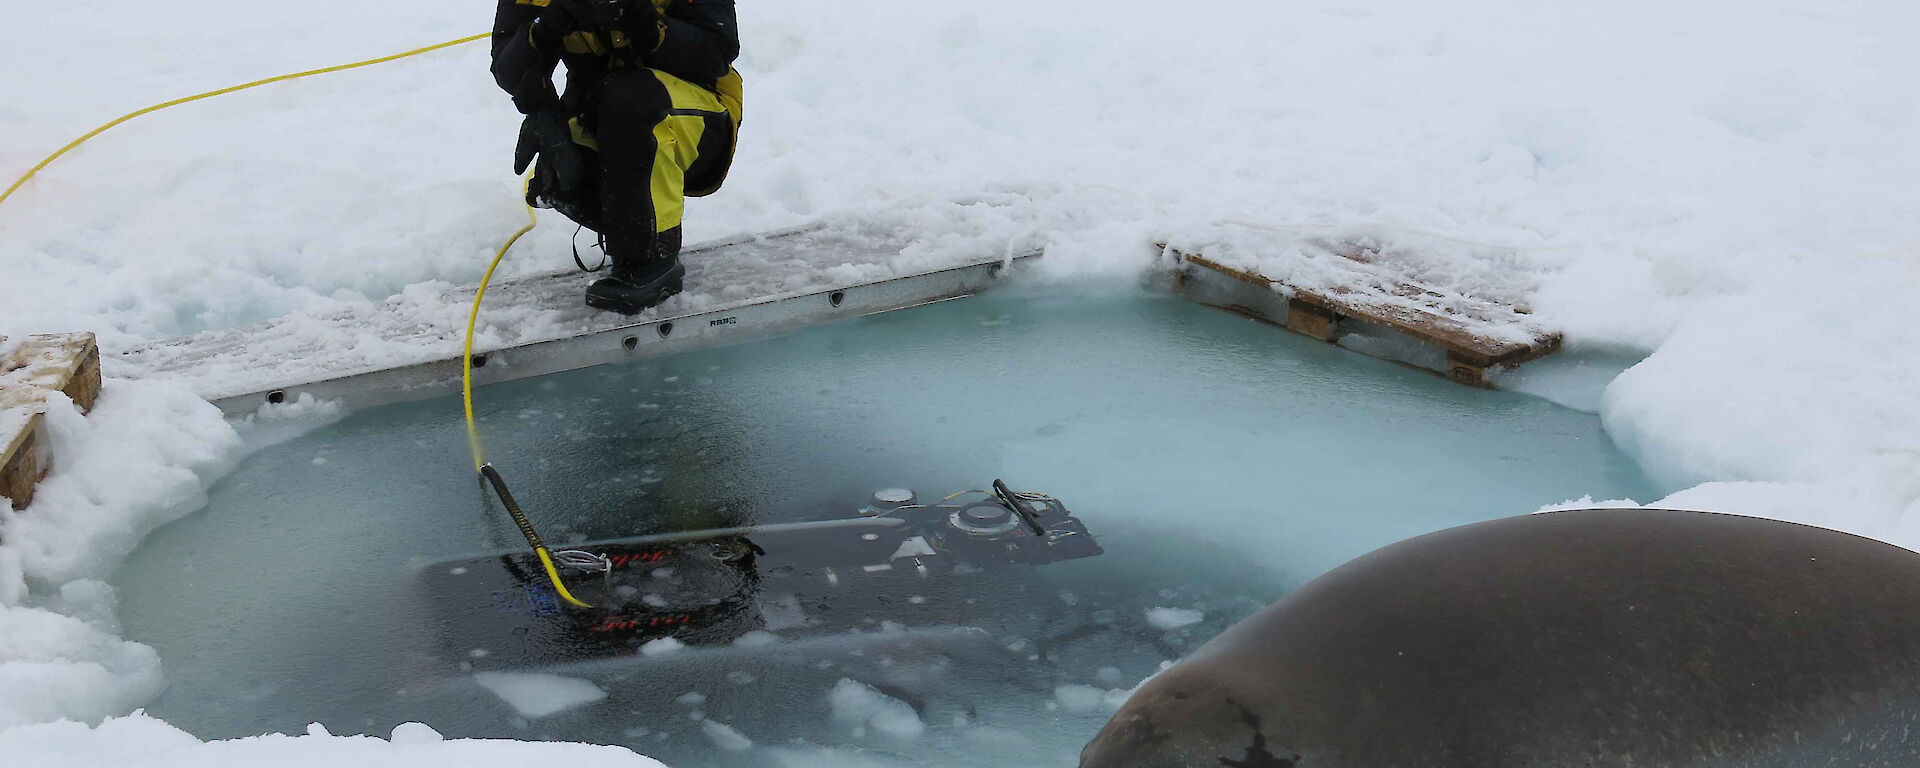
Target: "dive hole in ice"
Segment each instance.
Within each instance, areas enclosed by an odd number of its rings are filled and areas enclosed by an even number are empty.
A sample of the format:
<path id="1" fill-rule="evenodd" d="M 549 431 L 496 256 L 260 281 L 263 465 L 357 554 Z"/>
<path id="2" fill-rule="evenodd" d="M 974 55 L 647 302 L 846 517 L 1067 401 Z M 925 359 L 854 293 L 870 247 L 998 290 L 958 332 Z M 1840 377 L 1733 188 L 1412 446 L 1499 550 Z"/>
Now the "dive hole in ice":
<path id="1" fill-rule="evenodd" d="M 768 340 L 487 387 L 476 394 L 486 449 L 554 548 L 640 534 L 855 516 L 878 489 L 912 488 L 924 501 L 1005 478 L 1013 488 L 1054 494 L 1099 536 L 1105 555 L 883 595 L 882 606 L 805 637 L 773 623 L 719 649 L 655 640 L 630 658 L 550 669 L 492 672 L 445 658 L 414 578 L 428 563 L 519 546 L 514 526 L 474 480 L 457 398 L 376 408 L 256 452 L 212 491 L 209 508 L 154 533 L 116 574 L 126 635 L 159 650 L 170 685 L 149 711 L 206 739 L 302 730 L 311 722 L 382 735 L 403 721 L 423 721 L 450 737 L 504 737 L 623 744 L 675 766 L 1068 766 L 1129 688 L 1234 622 L 1343 561 L 1399 539 L 1582 496 L 1647 499 L 1660 493 L 1608 440 L 1595 417 L 1517 393 L 1476 390 L 1174 298 L 1135 292 L 1039 295 L 1007 292 L 845 321 Z M 905 614 L 954 617 L 920 625 L 897 620 Z M 945 600 L 949 614 L 920 610 Z"/>

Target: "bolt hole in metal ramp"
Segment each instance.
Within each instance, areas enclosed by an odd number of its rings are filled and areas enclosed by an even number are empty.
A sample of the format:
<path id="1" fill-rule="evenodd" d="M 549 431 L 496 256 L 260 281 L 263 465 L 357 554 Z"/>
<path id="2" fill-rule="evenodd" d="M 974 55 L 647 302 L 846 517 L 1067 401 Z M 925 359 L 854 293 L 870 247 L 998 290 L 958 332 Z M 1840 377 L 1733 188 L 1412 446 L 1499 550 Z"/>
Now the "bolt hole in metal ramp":
<path id="1" fill-rule="evenodd" d="M 494 326 L 482 315 L 483 348 L 476 350 L 475 383 L 483 385 L 593 366 L 752 340 L 855 314 L 887 312 L 970 295 L 1002 282 L 1004 259 L 964 254 L 907 258 L 902 253 L 914 243 L 898 234 L 874 234 L 857 227 L 823 225 L 713 242 L 688 249 L 688 284 L 712 287 L 695 295 L 682 295 L 640 316 L 626 317 L 585 308 L 579 297 L 585 282 L 571 270 L 505 280 L 489 290 L 487 307 L 513 307 L 515 322 Z M 231 415 L 252 414 L 270 392 L 280 392 L 280 402 L 331 401 L 352 410 L 449 394 L 459 391 L 464 324 L 451 326 L 444 305 L 471 303 L 473 288 L 447 292 L 438 303 L 395 300 L 314 317 L 287 317 L 244 327 L 155 342 L 124 351 L 113 362 L 116 375 L 184 381 Z M 1037 257 L 1038 252 L 1023 252 L 1011 259 L 1016 265 Z"/>
<path id="2" fill-rule="evenodd" d="M 842 321 L 762 341 L 642 358 L 604 344 L 631 362 L 495 384 L 480 390 L 477 407 L 490 454 L 556 549 L 612 539 L 744 526 L 855 519 L 1006 478 L 1013 489 L 1049 492 L 1100 538 L 1101 556 L 865 584 L 854 578 L 751 591 L 750 631 L 616 659 L 526 667 L 491 665 L 508 648 L 460 633 L 456 624 L 533 609 L 511 598 L 453 620 L 436 611 L 422 572 L 435 565 L 514 548 L 518 534 L 473 477 L 455 397 L 367 408 L 305 435 L 261 448 L 211 490 L 207 509 L 153 533 L 115 576 L 127 636 L 158 650 L 170 684 L 149 710 L 205 738 L 296 731 L 314 720 L 375 734 L 416 719 L 449 734 L 625 744 L 681 768 L 749 765 L 1068 766 L 1122 691 L 1296 585 L 1362 552 L 1408 536 L 1581 496 L 1649 498 L 1660 493 L 1605 437 L 1595 417 L 1515 393 L 1472 389 L 1160 294 L 1039 294 L 1015 287 L 971 298 Z M 689 617 L 742 593 L 730 560 L 714 558 L 625 576 L 629 600 L 685 607 Z M 976 508 L 957 519 L 989 533 L 1013 523 L 996 509 Z"/>

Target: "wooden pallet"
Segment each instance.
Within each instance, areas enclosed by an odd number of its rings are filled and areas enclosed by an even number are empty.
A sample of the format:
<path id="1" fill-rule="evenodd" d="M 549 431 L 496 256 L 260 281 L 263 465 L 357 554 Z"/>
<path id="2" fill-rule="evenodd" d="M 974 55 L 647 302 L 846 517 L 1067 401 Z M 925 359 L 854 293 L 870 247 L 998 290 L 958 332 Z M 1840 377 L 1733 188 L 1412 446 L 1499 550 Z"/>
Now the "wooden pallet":
<path id="1" fill-rule="evenodd" d="M 0 362 L 0 495 L 8 498 L 16 510 L 30 505 L 37 484 L 51 467 L 52 459 L 43 433 L 45 400 L 49 392 L 62 392 L 84 411 L 89 411 L 96 402 L 102 383 L 99 351 L 94 334 L 88 333 L 30 336 Z"/>
<path id="2" fill-rule="evenodd" d="M 1487 373 L 1493 369 L 1514 367 L 1557 351 L 1561 343 L 1561 333 L 1540 329 L 1525 308 L 1477 300 L 1468 311 L 1435 290 L 1401 278 L 1378 284 L 1328 290 L 1303 287 L 1251 271 L 1231 267 L 1203 256 L 1168 248 L 1180 263 L 1179 289 L 1198 300 L 1272 323 L 1322 341 L 1335 342 L 1357 322 L 1389 330 L 1444 352 L 1444 374 L 1460 383 L 1478 387 L 1489 387 Z M 1220 291 L 1221 282 L 1250 286 L 1257 290 L 1236 300 L 1232 290 Z M 1334 251 L 1339 255 L 1364 263 L 1366 253 Z M 1212 291 L 1199 290 L 1214 282 Z"/>

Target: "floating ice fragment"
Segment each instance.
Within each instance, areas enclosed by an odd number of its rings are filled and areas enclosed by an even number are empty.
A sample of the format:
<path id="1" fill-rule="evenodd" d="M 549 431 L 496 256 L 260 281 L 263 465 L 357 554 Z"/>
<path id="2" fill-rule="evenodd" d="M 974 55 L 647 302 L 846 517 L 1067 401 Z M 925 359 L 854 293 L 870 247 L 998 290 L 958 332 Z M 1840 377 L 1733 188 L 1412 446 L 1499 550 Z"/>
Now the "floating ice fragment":
<path id="1" fill-rule="evenodd" d="M 918 738 L 924 731 L 925 726 L 911 706 L 854 680 L 842 678 L 830 694 L 830 706 L 835 720 L 855 727 L 856 731 L 868 727 L 892 737 L 909 740 Z"/>
<path id="2" fill-rule="evenodd" d="M 1107 691 L 1085 685 L 1069 684 L 1057 686 L 1054 693 L 1054 699 L 1063 710 L 1074 714 L 1086 714 L 1102 709 Z"/>
<path id="3" fill-rule="evenodd" d="M 663 637 L 648 642 L 640 646 L 639 650 L 642 655 L 650 657 L 678 651 L 685 647 L 681 641 L 670 637 Z"/>
<path id="4" fill-rule="evenodd" d="M 690 706 L 697 706 L 706 702 L 708 698 L 703 694 L 696 691 L 692 691 L 679 696 L 676 700 L 677 703 Z"/>
<path id="5" fill-rule="evenodd" d="M 762 647 L 778 643 L 778 636 L 764 630 L 756 630 L 747 633 L 734 640 L 734 645 L 744 647 Z"/>
<path id="6" fill-rule="evenodd" d="M 1146 610 L 1146 618 L 1149 625 L 1160 630 L 1173 630 L 1193 625 L 1202 621 L 1206 617 L 1202 611 L 1191 609 L 1157 607 Z"/>
<path id="7" fill-rule="evenodd" d="M 493 693 L 523 718 L 538 719 L 566 710 L 605 699 L 608 694 L 590 681 L 549 674 L 485 672 L 474 675 L 475 682 Z"/>
<path id="8" fill-rule="evenodd" d="M 738 753 L 752 749 L 754 742 L 735 729 L 725 724 L 712 720 L 704 720 L 701 726 L 702 732 L 715 746 L 725 751 Z"/>

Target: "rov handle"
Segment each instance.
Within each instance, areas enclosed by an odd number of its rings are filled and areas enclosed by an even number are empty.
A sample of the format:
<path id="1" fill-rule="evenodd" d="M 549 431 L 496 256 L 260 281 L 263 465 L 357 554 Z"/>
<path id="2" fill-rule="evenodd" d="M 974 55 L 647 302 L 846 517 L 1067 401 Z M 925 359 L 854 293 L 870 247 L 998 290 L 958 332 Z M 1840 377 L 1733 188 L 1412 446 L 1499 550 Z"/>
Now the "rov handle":
<path id="1" fill-rule="evenodd" d="M 1027 525 L 1036 535 L 1043 538 L 1047 537 L 1047 529 L 1039 522 L 1039 514 L 1024 500 L 1008 488 L 1002 480 L 996 478 L 992 485 L 994 491 Z"/>

